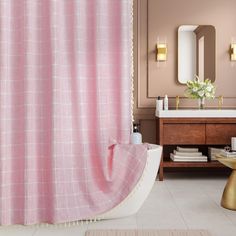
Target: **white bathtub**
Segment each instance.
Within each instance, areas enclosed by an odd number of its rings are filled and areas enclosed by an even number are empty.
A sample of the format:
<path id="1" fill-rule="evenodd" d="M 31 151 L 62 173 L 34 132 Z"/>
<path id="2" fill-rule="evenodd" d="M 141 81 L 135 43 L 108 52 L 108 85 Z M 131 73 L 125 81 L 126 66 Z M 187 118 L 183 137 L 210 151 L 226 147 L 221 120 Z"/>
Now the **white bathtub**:
<path id="1" fill-rule="evenodd" d="M 162 151 L 162 146 L 150 144 L 150 146 L 148 152 L 147 162 L 143 173 L 139 181 L 133 190 L 122 202 L 112 209 L 104 213 L 97 216 L 95 217 L 98 219 L 109 219 L 125 217 L 131 215 L 135 214 L 141 207 L 151 190 L 155 181 L 157 173 L 159 168 Z"/>

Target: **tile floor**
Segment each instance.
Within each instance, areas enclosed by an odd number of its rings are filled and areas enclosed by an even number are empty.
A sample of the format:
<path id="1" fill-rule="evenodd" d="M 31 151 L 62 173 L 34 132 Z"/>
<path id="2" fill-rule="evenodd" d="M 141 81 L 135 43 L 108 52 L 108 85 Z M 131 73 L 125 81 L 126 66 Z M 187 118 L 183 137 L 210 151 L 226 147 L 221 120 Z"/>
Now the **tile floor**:
<path id="1" fill-rule="evenodd" d="M 167 175 L 164 182 L 156 182 L 151 193 L 141 209 L 136 215 L 127 218 L 121 219 L 103 221 L 81 226 L 62 227 L 54 226 L 37 228 L 36 226 L 0 227 L 0 236 L 54 236 L 83 236 L 87 229 L 134 229 L 138 228 L 143 229 L 147 228 L 150 229 L 208 229 L 212 234 L 212 236 L 236 236 L 236 212 L 227 210 L 220 207 L 220 201 L 222 192 L 227 178 L 223 176 L 203 176 L 199 177 L 199 174 L 183 174 L 181 175 L 172 173 Z"/>

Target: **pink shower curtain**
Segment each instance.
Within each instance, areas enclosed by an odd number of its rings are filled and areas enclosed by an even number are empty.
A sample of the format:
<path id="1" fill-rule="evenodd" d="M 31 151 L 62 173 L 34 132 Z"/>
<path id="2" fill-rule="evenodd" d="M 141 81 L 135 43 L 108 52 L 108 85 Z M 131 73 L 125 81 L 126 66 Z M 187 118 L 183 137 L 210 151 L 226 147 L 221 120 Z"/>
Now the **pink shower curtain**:
<path id="1" fill-rule="evenodd" d="M 115 206 L 129 194 L 141 176 L 146 160 L 146 148 L 142 145 L 128 145 L 130 135 L 131 111 L 131 78 L 131 22 L 132 0 L 0 0 L 0 224 L 32 224 L 42 222 L 56 223 L 90 218 Z"/>

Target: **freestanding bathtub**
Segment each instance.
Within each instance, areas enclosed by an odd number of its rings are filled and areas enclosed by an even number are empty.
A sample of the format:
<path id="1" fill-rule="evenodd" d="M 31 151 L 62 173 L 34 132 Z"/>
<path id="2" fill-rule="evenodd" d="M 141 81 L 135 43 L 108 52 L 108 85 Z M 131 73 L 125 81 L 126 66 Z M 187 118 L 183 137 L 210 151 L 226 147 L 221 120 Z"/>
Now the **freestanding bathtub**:
<path id="1" fill-rule="evenodd" d="M 97 216 L 95 217 L 98 219 L 109 219 L 125 217 L 131 215 L 135 214 L 141 207 L 151 190 L 155 181 L 157 173 L 159 168 L 162 151 L 162 146 L 151 144 L 149 144 L 149 147 L 147 161 L 142 175 L 139 181 L 133 190 L 122 202 L 112 209 L 104 213 Z"/>

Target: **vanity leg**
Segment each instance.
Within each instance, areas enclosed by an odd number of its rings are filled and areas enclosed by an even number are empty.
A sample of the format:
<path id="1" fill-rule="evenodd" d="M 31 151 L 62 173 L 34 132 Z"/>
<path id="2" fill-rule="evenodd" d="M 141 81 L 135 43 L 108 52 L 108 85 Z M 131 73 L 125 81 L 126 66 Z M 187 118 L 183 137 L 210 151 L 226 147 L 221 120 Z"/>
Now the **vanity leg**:
<path id="1" fill-rule="evenodd" d="M 164 173 L 163 168 L 163 155 L 162 155 L 160 164 L 159 173 L 159 181 L 163 181 L 164 177 L 164 175 L 163 171 Z"/>

